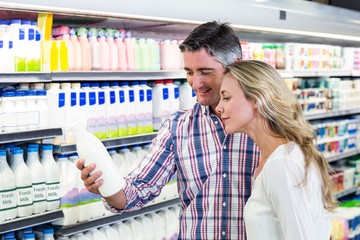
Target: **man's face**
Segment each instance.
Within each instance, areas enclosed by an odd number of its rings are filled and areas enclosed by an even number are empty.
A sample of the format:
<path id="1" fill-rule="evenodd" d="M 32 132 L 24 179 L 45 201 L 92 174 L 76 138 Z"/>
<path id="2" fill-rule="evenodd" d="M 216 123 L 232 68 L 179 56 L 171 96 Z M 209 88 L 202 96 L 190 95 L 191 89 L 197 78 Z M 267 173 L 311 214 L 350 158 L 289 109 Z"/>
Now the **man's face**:
<path id="1" fill-rule="evenodd" d="M 195 92 L 197 97 L 198 103 L 205 106 L 209 105 L 214 110 L 220 100 L 220 90 L 222 79 L 224 75 L 224 69 L 223 65 L 207 52 L 206 49 L 203 48 L 198 51 L 194 52 L 186 51 L 183 53 L 184 61 L 184 68 L 187 73 L 187 78 L 188 82 L 191 86 Z"/>

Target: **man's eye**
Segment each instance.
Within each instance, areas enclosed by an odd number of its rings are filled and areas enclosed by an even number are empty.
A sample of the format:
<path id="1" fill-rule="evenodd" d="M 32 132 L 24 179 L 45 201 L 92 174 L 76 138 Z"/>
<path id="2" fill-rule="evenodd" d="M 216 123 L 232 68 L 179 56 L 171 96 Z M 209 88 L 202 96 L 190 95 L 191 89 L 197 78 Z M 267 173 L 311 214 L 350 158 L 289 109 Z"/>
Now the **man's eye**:
<path id="1" fill-rule="evenodd" d="M 212 72 L 203 72 L 202 70 L 201 74 L 204 75 L 208 75 Z"/>

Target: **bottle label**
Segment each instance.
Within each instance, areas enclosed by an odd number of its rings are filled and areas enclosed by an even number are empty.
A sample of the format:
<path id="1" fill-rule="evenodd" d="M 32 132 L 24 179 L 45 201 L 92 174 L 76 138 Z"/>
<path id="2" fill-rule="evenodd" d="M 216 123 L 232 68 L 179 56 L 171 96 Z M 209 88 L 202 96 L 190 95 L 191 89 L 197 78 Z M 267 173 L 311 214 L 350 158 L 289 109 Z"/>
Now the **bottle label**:
<path id="1" fill-rule="evenodd" d="M 97 128 L 97 123 L 95 118 L 88 118 L 87 123 L 87 129 L 90 133 L 94 134 L 96 132 Z"/>
<path id="2" fill-rule="evenodd" d="M 54 201 L 58 201 L 60 198 L 60 183 L 58 182 L 49 182 L 51 183 L 46 183 L 47 191 L 47 201 L 49 202 Z"/>
<path id="3" fill-rule="evenodd" d="M 134 92 L 133 90 L 129 90 L 129 101 L 130 103 L 134 102 L 135 99 Z"/>
<path id="4" fill-rule="evenodd" d="M 115 116 L 110 116 L 108 119 L 108 137 L 110 138 L 114 138 L 118 137 L 118 129 L 117 120 Z"/>
<path id="5" fill-rule="evenodd" d="M 34 203 L 39 202 L 46 201 L 47 196 L 46 191 L 46 183 L 44 182 L 41 182 L 37 183 L 33 183 L 33 201 Z"/>
<path id="6" fill-rule="evenodd" d="M 77 188 L 71 187 L 62 187 L 61 189 L 60 208 L 68 208 L 73 207 L 78 205 L 78 197 L 79 193 Z"/>
<path id="7" fill-rule="evenodd" d="M 80 102 L 79 100 L 79 106 L 82 106 L 86 105 L 86 93 L 85 92 L 81 92 L 79 98 Z"/>
<path id="8" fill-rule="evenodd" d="M 35 39 L 35 30 L 33 29 L 29 29 L 28 34 L 28 40 L 30 40 L 31 41 Z"/>
<path id="9" fill-rule="evenodd" d="M 13 188 L 11 189 L 1 190 L 0 193 L 0 212 L 12 209 L 14 209 L 17 207 L 16 190 L 17 189 Z"/>
<path id="10" fill-rule="evenodd" d="M 116 99 L 115 98 L 115 91 L 110 91 L 110 104 L 114 104 Z"/>
<path id="11" fill-rule="evenodd" d="M 119 99 L 120 103 L 124 103 L 125 101 L 125 94 L 123 90 L 120 90 L 119 93 Z"/>
<path id="12" fill-rule="evenodd" d="M 140 104 L 142 101 L 143 103 L 145 98 L 144 94 L 144 90 L 139 90 L 139 96 Z"/>
<path id="13" fill-rule="evenodd" d="M 163 89 L 162 93 L 163 91 L 163 100 L 165 100 L 169 99 L 169 92 L 167 88 L 163 88 L 162 91 Z"/>
<path id="14" fill-rule="evenodd" d="M 22 207 L 32 205 L 33 203 L 33 196 L 32 185 L 28 185 L 30 186 L 17 187 L 16 191 L 17 193 L 17 203 L 18 207 Z"/>
<path id="15" fill-rule="evenodd" d="M 76 106 L 76 101 L 77 103 L 76 98 L 76 94 L 77 96 L 76 92 L 71 92 L 70 97 L 71 95 L 71 107 Z"/>
<path id="16" fill-rule="evenodd" d="M 105 93 L 103 92 L 98 92 L 98 95 L 99 103 L 97 104 L 102 105 L 105 103 Z"/>
<path id="17" fill-rule="evenodd" d="M 152 100 L 152 91 L 153 90 L 150 89 L 146 90 L 146 94 L 147 100 L 146 98 L 147 102 L 153 101 Z"/>
<path id="18" fill-rule="evenodd" d="M 58 101 L 58 108 L 64 107 L 65 105 L 65 93 L 59 93 L 58 98 L 59 96 Z"/>
<path id="19" fill-rule="evenodd" d="M 96 104 L 96 93 L 94 92 L 89 92 L 89 105 L 91 106 Z"/>
<path id="20" fill-rule="evenodd" d="M 180 88 L 176 87 L 174 89 L 174 98 L 177 99 L 179 98 L 179 89 Z"/>
<path id="21" fill-rule="evenodd" d="M 19 28 L 19 40 L 24 40 L 25 38 L 25 29 L 23 28 Z"/>

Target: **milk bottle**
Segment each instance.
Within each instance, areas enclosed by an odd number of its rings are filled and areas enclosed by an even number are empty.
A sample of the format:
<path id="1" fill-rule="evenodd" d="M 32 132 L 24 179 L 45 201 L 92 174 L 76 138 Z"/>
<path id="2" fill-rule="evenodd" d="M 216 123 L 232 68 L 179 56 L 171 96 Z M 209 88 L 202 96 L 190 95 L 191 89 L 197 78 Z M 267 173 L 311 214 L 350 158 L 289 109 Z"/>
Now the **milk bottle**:
<path id="1" fill-rule="evenodd" d="M 34 233 L 26 233 L 25 235 L 24 233 L 24 238 L 22 239 L 27 240 L 35 240 L 35 236 Z"/>
<path id="2" fill-rule="evenodd" d="M 179 110 L 180 108 L 179 92 L 179 88 L 174 83 L 173 85 L 173 80 L 165 80 L 164 82 L 167 87 L 168 87 L 169 91 L 170 109 L 169 114 L 170 112 L 170 115 L 175 112 Z"/>
<path id="3" fill-rule="evenodd" d="M 131 152 L 135 154 L 137 159 L 137 163 L 141 162 L 143 158 L 144 158 L 147 153 L 147 152 L 143 150 L 141 146 L 138 144 L 136 144 L 132 146 Z"/>
<path id="4" fill-rule="evenodd" d="M 165 218 L 162 217 L 160 213 L 162 212 L 160 211 L 158 212 L 153 212 L 149 214 L 152 219 L 153 222 L 156 223 L 154 226 L 155 239 L 158 240 L 166 238 L 166 222 Z"/>
<path id="5" fill-rule="evenodd" d="M 47 91 L 48 99 L 47 97 L 47 102 L 49 109 L 49 122 L 51 127 L 61 127 L 61 128 L 65 126 L 65 93 L 61 90 L 60 89 L 60 83 L 50 83 L 50 87 Z M 61 144 L 64 140 L 62 136 L 59 136 L 55 137 L 54 143 Z"/>
<path id="6" fill-rule="evenodd" d="M 106 40 L 105 31 L 102 29 L 98 29 L 98 40 L 100 47 L 100 52 L 101 66 L 101 70 L 105 70 L 106 71 L 110 70 L 110 49 L 107 41 Z"/>
<path id="7" fill-rule="evenodd" d="M 87 123 L 86 124 L 87 130 L 93 134 L 95 134 L 97 130 L 97 126 L 96 119 L 97 115 L 96 108 L 96 94 L 90 87 L 90 83 L 83 83 L 81 84 L 82 88 L 82 98 L 85 94 L 86 98 L 85 103 L 83 106 L 86 110 Z"/>
<path id="8" fill-rule="evenodd" d="M 104 92 L 105 94 L 104 99 L 105 97 L 105 107 L 106 117 L 107 133 L 107 137 L 110 138 L 114 138 L 118 137 L 118 133 L 117 116 L 118 115 L 117 110 L 116 95 L 115 91 L 111 88 L 109 86 L 111 85 L 107 82 L 101 82 L 101 88 Z"/>
<path id="9" fill-rule="evenodd" d="M 79 217 L 78 200 L 78 172 L 76 167 L 73 163 L 69 161 L 66 155 L 60 154 L 57 158 L 57 165 L 60 171 L 60 207 L 64 213 L 64 217 L 54 222 L 54 224 L 59 225 L 65 226 L 69 225 L 74 224 L 78 221 Z"/>
<path id="10" fill-rule="evenodd" d="M 15 91 L 14 93 L 15 105 L 16 113 L 17 127 L 18 125 L 17 129 L 21 131 L 25 130 L 28 126 L 28 122 L 26 105 L 25 92 L 23 91 Z"/>
<path id="11" fill-rule="evenodd" d="M 141 70 L 140 61 L 140 49 L 138 44 L 138 40 L 136 38 L 132 38 L 132 42 L 134 49 L 135 66 L 135 70 Z"/>
<path id="12" fill-rule="evenodd" d="M 101 232 L 106 236 L 106 239 L 119 239 L 118 233 L 114 229 L 107 225 L 107 226 L 102 227 L 98 230 Z"/>
<path id="13" fill-rule="evenodd" d="M 117 70 L 118 68 L 119 63 L 118 62 L 118 50 L 114 40 L 114 34 L 115 30 L 108 28 L 106 29 L 105 30 L 105 34 L 106 40 L 108 44 L 109 48 L 109 53 L 108 57 L 110 58 L 110 70 L 113 71 Z"/>
<path id="14" fill-rule="evenodd" d="M 138 218 L 133 219 L 135 218 L 129 220 L 130 226 L 132 232 L 133 240 L 141 240 L 145 239 L 145 234 L 147 233 L 144 233 L 142 225 L 139 219 Z"/>
<path id="15" fill-rule="evenodd" d="M 48 228 L 45 228 L 43 232 L 44 232 L 44 236 L 43 240 L 54 240 L 54 229 L 50 227 L 46 227 Z"/>
<path id="16" fill-rule="evenodd" d="M 167 39 L 163 41 L 162 41 L 160 45 L 160 60 L 161 70 L 172 70 L 175 68 L 174 51 L 173 47 L 171 44 L 171 40 Z"/>
<path id="17" fill-rule="evenodd" d="M 124 222 L 119 222 L 114 224 L 113 227 L 117 230 L 119 238 L 120 239 L 132 239 L 132 234 L 131 229 L 128 223 L 127 225 L 125 220 Z"/>
<path id="18" fill-rule="evenodd" d="M 74 52 L 74 68 L 68 70 L 79 71 L 82 69 L 83 62 L 82 64 L 82 49 L 80 44 L 76 35 L 76 30 L 73 28 L 71 28 L 70 31 L 70 40 L 72 44 Z"/>
<path id="19" fill-rule="evenodd" d="M 60 84 L 62 92 L 64 93 L 65 102 L 64 103 L 64 122 L 63 129 L 64 141 L 65 143 L 69 143 L 72 138 L 71 132 L 70 131 L 70 127 L 74 120 L 74 109 L 71 108 L 75 108 L 76 111 L 76 97 L 74 102 L 71 95 L 71 83 L 67 82 L 64 82 Z M 74 103 L 74 105 L 71 104 Z"/>
<path id="20" fill-rule="evenodd" d="M 115 90 L 115 99 L 116 113 L 117 111 L 116 118 L 118 130 L 118 136 L 120 137 L 127 136 L 128 134 L 128 128 L 126 119 L 127 109 L 126 103 L 125 100 L 125 91 L 121 88 L 119 87 L 119 83 L 117 82 L 111 82 L 111 88 Z"/>
<path id="21" fill-rule="evenodd" d="M 178 221 L 177 222 L 178 217 L 173 211 L 168 208 L 166 208 L 162 211 L 163 213 L 163 217 L 165 217 L 166 225 L 166 238 L 169 239 L 174 239 L 174 238 L 177 234 L 179 230 Z M 175 239 L 177 239 L 176 237 Z"/>
<path id="22" fill-rule="evenodd" d="M 85 233 L 85 236 L 89 238 L 89 239 L 96 240 L 107 240 L 106 236 L 100 231 L 97 229 L 91 229 L 91 230 Z"/>
<path id="23" fill-rule="evenodd" d="M 153 118 L 154 130 L 159 130 L 162 124 L 168 116 L 169 114 L 170 105 L 169 94 L 169 89 L 163 85 L 164 81 L 162 80 L 157 80 L 153 83 L 155 83 L 154 87 L 152 88 L 153 96 Z"/>
<path id="24" fill-rule="evenodd" d="M 17 210 L 16 205 L 17 207 L 16 188 L 15 176 L 14 174 L 8 165 L 6 157 L 6 150 L 0 150 L 0 191 L 1 191 L 0 198 L 1 205 L 0 206 L 0 223 L 6 220 L 14 219 L 17 215 Z"/>
<path id="25" fill-rule="evenodd" d="M 78 240 L 91 240 L 82 233 L 78 233 L 74 235 L 72 237 L 71 235 L 71 240 L 75 239 Z"/>
<path id="26" fill-rule="evenodd" d="M 101 89 L 99 88 L 100 84 L 98 83 L 91 83 L 90 85 L 92 90 L 93 90 L 96 95 L 96 99 L 95 110 L 96 117 L 95 117 L 97 125 L 96 131 L 94 135 L 101 139 L 103 139 L 107 138 L 107 125 L 106 118 L 105 97 L 105 92 Z"/>
<path id="27" fill-rule="evenodd" d="M 76 32 L 81 49 L 81 61 L 82 65 L 81 70 L 86 71 L 90 71 L 92 68 L 92 62 L 91 47 L 89 41 L 87 37 L 88 35 L 88 31 L 86 28 L 82 27 L 80 28 L 78 28 Z"/>
<path id="28" fill-rule="evenodd" d="M 12 159 L 11 168 L 14 173 L 16 181 L 16 185 L 18 212 L 18 217 L 23 217 L 32 215 L 34 210 L 33 203 L 33 193 L 32 180 L 31 173 L 29 169 L 26 165 L 23 158 L 23 149 L 14 149 L 12 153 Z"/>
<path id="29" fill-rule="evenodd" d="M 47 209 L 48 211 L 58 209 L 60 204 L 60 176 L 59 169 L 53 157 L 53 146 L 51 145 L 42 145 L 42 151 L 41 164 L 44 166 L 46 175 L 47 198 Z"/>
<path id="30" fill-rule="evenodd" d="M 126 50 L 127 66 L 127 70 L 135 70 L 135 50 L 133 42 L 131 38 L 127 37 L 124 40 L 124 42 Z"/>
<path id="31" fill-rule="evenodd" d="M 102 65 L 101 60 L 100 45 L 97 39 L 98 34 L 98 30 L 95 28 L 89 28 L 88 35 L 88 37 L 91 49 L 92 71 L 93 70 L 100 70 Z"/>
<path id="32" fill-rule="evenodd" d="M 144 132 L 147 133 L 152 133 L 153 131 L 153 121 L 152 117 L 153 115 L 152 90 L 148 85 L 147 87 L 146 81 L 140 81 L 140 86 L 145 92 L 145 97 L 143 106 L 140 108 L 143 110 L 144 114 Z"/>
<path id="33" fill-rule="evenodd" d="M 38 148 L 28 148 L 27 151 L 27 158 L 26 163 L 31 173 L 33 192 L 33 199 L 34 213 L 41 213 L 46 211 L 47 207 L 46 196 L 47 198 L 46 185 L 46 176 L 44 167 L 42 166 L 38 157 Z"/>
<path id="34" fill-rule="evenodd" d="M 49 108 L 47 102 L 47 92 L 44 90 L 37 90 L 36 93 L 36 108 L 38 112 L 38 125 L 36 125 L 40 128 L 45 128 L 49 126 Z"/>
<path id="35" fill-rule="evenodd" d="M 155 239 L 154 235 L 154 223 L 152 222 L 152 218 L 148 215 L 143 215 L 138 218 L 139 219 L 141 224 L 142 224 L 142 228 L 145 235 L 146 233 L 146 239 Z"/>
<path id="36" fill-rule="evenodd" d="M 80 176 L 81 172 L 78 170 L 76 174 L 76 178 L 78 179 L 78 185 L 77 183 L 79 193 L 78 198 L 79 219 L 77 220 L 80 222 L 86 221 L 91 219 L 93 210 L 92 209 L 93 205 L 92 201 L 94 195 L 96 195 L 89 192 L 88 192 L 82 181 Z M 72 154 L 70 155 L 69 156 L 69 161 L 70 161 L 75 165 L 79 158 L 77 154 Z"/>
<path id="37" fill-rule="evenodd" d="M 16 115 L 15 102 L 14 92 L 12 91 L 4 91 L 6 92 L 2 92 L 1 103 L 1 109 L 3 114 L 2 117 L 2 121 L 3 131 L 6 132 L 12 131 L 16 131 L 18 126 L 17 125 Z"/>
<path id="38" fill-rule="evenodd" d="M 38 127 L 39 122 L 37 109 L 36 102 L 36 91 L 32 90 L 28 90 L 26 91 L 25 92 L 25 97 L 26 113 L 28 121 L 27 129 L 34 129 Z"/>
<path id="39" fill-rule="evenodd" d="M 136 81 L 132 82 L 131 83 L 131 87 L 134 91 L 134 95 L 135 101 L 134 99 L 136 111 L 135 116 L 137 127 L 137 132 L 138 134 L 142 134 L 145 133 L 145 112 L 146 110 L 144 105 L 145 101 L 145 90 L 140 87 L 138 82 Z"/>
<path id="40" fill-rule="evenodd" d="M 108 149 L 108 151 L 113 160 L 116 167 L 120 176 L 121 177 L 125 177 L 128 173 L 128 168 L 127 163 L 123 155 L 116 152 L 116 151 L 113 147 L 112 149 Z"/>
<path id="41" fill-rule="evenodd" d="M 8 28 L 10 34 L 13 41 L 15 62 L 15 71 L 18 72 L 22 72 L 26 71 L 26 52 L 25 33 L 25 29 L 21 24 L 21 20 L 19 19 L 12 19 Z"/>
<path id="42" fill-rule="evenodd" d="M 170 57 L 173 59 L 174 66 L 173 64 L 173 70 L 177 70 L 181 69 L 180 55 L 180 51 L 179 47 L 178 42 L 177 40 L 171 40 L 171 45 L 173 53 L 174 54 Z"/>
<path id="43" fill-rule="evenodd" d="M 78 121 L 85 126 L 87 121 L 86 116 L 85 103 L 86 105 L 86 93 L 82 91 L 80 83 L 71 83 L 70 103 L 70 106 L 65 116 L 66 120 L 67 132 L 65 141 L 67 142 L 65 143 L 73 143 L 74 141 L 73 134 L 69 126 L 76 121 Z"/>
<path id="44" fill-rule="evenodd" d="M 138 134 L 137 124 L 136 119 L 136 113 L 137 111 L 135 101 L 135 94 L 133 89 L 129 87 L 128 82 L 121 82 L 120 85 L 121 87 L 124 91 L 125 103 L 127 112 L 126 117 L 127 124 L 128 126 L 128 135 L 134 135 Z"/>
<path id="45" fill-rule="evenodd" d="M 182 84 L 179 88 L 180 98 L 179 96 L 180 102 L 180 108 L 181 110 L 185 110 L 190 108 L 193 107 L 193 103 L 192 99 L 193 99 L 192 93 L 192 89 L 191 87 L 185 79 Z"/>
<path id="46" fill-rule="evenodd" d="M 115 31 L 114 34 L 115 43 L 117 47 L 118 61 L 118 70 L 127 70 L 127 65 L 126 50 L 125 45 L 123 41 L 124 37 L 124 31 Z"/>
<path id="47" fill-rule="evenodd" d="M 74 129 L 76 144 L 77 151 L 80 157 L 81 158 L 85 159 L 85 167 L 92 163 L 96 163 L 96 168 L 91 174 L 91 175 L 98 171 L 102 171 L 101 179 L 105 179 L 103 183 L 99 188 L 100 193 L 103 197 L 107 197 L 112 195 L 120 191 L 125 185 L 125 181 L 117 174 L 115 165 L 111 157 L 104 146 L 101 141 L 91 134 L 84 129 L 77 125 Z"/>
<path id="48" fill-rule="evenodd" d="M 120 155 L 121 153 L 126 162 L 127 167 L 128 165 L 128 170 L 127 174 L 128 174 L 133 171 L 136 167 L 138 163 L 138 160 L 135 154 L 130 151 L 129 147 L 125 146 L 119 147 Z"/>

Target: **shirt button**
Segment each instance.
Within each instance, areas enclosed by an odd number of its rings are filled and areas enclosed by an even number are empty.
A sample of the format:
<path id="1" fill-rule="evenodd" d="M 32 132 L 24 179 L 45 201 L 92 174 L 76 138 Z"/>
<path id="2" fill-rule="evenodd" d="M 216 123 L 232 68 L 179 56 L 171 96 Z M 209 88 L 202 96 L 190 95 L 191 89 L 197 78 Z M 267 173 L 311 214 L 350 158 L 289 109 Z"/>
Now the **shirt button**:
<path id="1" fill-rule="evenodd" d="M 223 176 L 225 179 L 227 175 L 226 174 L 225 172 L 223 175 Z"/>
<path id="2" fill-rule="evenodd" d="M 224 201 L 223 203 L 223 207 L 226 207 L 226 203 Z"/>
<path id="3" fill-rule="evenodd" d="M 224 232 L 223 230 L 222 235 L 225 236 L 225 231 Z"/>
<path id="4" fill-rule="evenodd" d="M 213 122 L 216 124 L 218 124 L 218 121 Z"/>
<path id="5" fill-rule="evenodd" d="M 225 147 L 224 145 L 223 149 L 227 149 L 226 145 Z"/>

